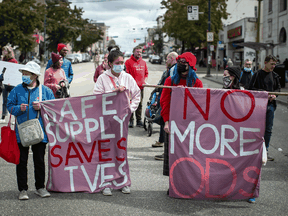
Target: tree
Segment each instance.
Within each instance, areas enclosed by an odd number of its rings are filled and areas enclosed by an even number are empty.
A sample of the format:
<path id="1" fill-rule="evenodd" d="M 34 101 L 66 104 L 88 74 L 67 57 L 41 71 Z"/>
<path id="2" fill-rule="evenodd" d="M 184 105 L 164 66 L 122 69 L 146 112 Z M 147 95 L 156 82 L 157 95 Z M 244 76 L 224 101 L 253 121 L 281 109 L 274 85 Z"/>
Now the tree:
<path id="1" fill-rule="evenodd" d="M 193 51 L 195 51 L 195 47 L 201 46 L 201 44 L 206 43 L 206 34 L 208 26 L 208 1 L 198 0 L 162 0 L 161 4 L 167 8 L 167 10 L 164 16 L 164 21 L 165 23 L 162 30 L 169 35 L 182 41 L 182 52 L 184 51 L 185 45 L 189 47 Z M 221 19 L 227 19 L 227 15 L 226 8 L 227 7 L 226 0 L 211 0 L 211 31 L 214 32 L 214 45 L 216 45 L 216 41 L 218 41 L 218 34 L 222 27 L 222 23 Z M 187 5 L 199 5 L 199 12 L 204 12 L 204 14 L 199 15 L 199 21 L 188 21 L 187 16 Z"/>
<path id="2" fill-rule="evenodd" d="M 9 43 L 13 46 L 17 45 L 19 50 L 26 52 L 31 50 L 35 45 L 35 38 L 32 37 L 36 29 L 41 29 L 43 25 L 43 18 L 41 15 L 44 11 L 44 5 L 36 4 L 36 0 L 27 0 L 23 1 L 11 0 L 3 0 L 0 4 L 0 46 L 3 47 Z"/>

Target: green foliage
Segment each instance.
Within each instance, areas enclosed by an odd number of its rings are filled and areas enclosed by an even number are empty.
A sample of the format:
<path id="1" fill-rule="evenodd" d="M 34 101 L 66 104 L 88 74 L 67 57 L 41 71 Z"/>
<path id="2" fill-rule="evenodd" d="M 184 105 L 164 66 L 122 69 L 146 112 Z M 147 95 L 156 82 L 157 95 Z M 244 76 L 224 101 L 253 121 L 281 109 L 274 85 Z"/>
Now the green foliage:
<path id="1" fill-rule="evenodd" d="M 9 43 L 13 46 L 17 45 L 21 51 L 28 51 L 32 49 L 35 44 L 35 40 L 32 36 L 35 30 L 42 28 L 43 24 L 43 18 L 40 14 L 44 12 L 44 5 L 36 4 L 36 0 L 27 0 L 23 1 L 9 0 L 4 0 L 0 5 L 0 46 L 3 47 Z"/>
<path id="2" fill-rule="evenodd" d="M 208 27 L 208 1 L 198 0 L 162 0 L 161 4 L 167 8 L 167 10 L 164 16 L 164 22 L 163 31 L 167 33 L 168 35 L 178 39 L 187 44 L 192 49 L 198 46 L 200 47 L 202 43 L 206 43 L 206 34 Z M 222 22 L 220 18 L 227 19 L 227 15 L 226 8 L 227 7 L 226 0 L 211 0 L 211 31 L 214 32 L 214 43 L 216 46 L 216 41 L 218 41 L 218 34 L 222 27 Z M 187 16 L 187 5 L 199 5 L 199 12 L 204 12 L 204 14 L 199 14 L 199 21 L 188 21 Z"/>

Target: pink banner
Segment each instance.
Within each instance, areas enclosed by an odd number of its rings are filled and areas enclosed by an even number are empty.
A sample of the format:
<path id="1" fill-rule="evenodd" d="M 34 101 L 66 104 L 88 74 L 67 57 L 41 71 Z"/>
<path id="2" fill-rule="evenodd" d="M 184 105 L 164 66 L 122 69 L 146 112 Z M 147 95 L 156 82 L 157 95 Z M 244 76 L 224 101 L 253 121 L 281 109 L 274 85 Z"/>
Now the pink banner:
<path id="1" fill-rule="evenodd" d="M 93 95 L 41 102 L 41 112 L 49 142 L 49 169 L 47 187 L 48 191 L 69 192 L 85 192 L 94 193 L 102 190 L 107 187 L 118 189 L 131 185 L 129 169 L 127 158 L 127 147 L 128 123 L 131 113 L 128 99 L 125 93 L 111 93 L 99 95 Z"/>
<path id="2" fill-rule="evenodd" d="M 169 184 L 169 196 L 177 198 L 190 198 L 202 200 L 207 199 L 246 199 L 259 196 L 260 174 L 262 163 L 262 154 L 264 138 L 266 112 L 268 97 L 268 93 L 242 90 L 230 90 L 187 88 L 179 88 L 173 88 L 172 95 L 170 113 L 170 129 L 169 160 L 170 171 Z M 177 107 L 172 105 L 177 103 Z"/>

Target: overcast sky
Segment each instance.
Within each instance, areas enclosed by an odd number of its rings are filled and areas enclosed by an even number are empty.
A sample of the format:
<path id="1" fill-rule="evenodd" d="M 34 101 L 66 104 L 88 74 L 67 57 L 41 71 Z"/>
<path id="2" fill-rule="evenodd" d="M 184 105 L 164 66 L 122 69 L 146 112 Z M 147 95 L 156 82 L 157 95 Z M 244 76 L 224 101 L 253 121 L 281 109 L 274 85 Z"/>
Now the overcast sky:
<path id="1" fill-rule="evenodd" d="M 143 43 L 147 34 L 147 29 L 157 25 L 156 19 L 159 15 L 163 15 L 166 11 L 164 9 L 160 9 L 161 5 L 161 0 L 101 0 L 92 1 L 94 0 L 69 0 L 72 2 L 72 6 L 82 7 L 85 12 L 83 16 L 85 18 L 91 19 L 95 22 L 103 22 L 110 27 L 108 31 L 109 36 L 118 36 L 118 38 L 114 38 L 117 44 L 121 46 L 121 51 L 131 52 L 134 46 L 140 43 Z M 136 40 L 136 44 L 133 40 L 138 38 L 142 40 Z"/>

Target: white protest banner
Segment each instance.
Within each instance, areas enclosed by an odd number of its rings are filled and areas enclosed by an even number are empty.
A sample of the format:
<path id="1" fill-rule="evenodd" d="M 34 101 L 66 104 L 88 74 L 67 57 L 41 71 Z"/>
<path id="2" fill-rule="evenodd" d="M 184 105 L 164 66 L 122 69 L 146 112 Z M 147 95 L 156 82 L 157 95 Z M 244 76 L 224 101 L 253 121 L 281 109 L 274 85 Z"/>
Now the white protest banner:
<path id="1" fill-rule="evenodd" d="M 4 74 L 4 79 L 3 84 L 7 85 L 16 86 L 22 83 L 22 73 L 18 70 L 24 65 L 19 64 L 2 61 L 0 61 L 0 73 L 1 75 L 4 68 L 5 66 L 6 70 Z"/>

